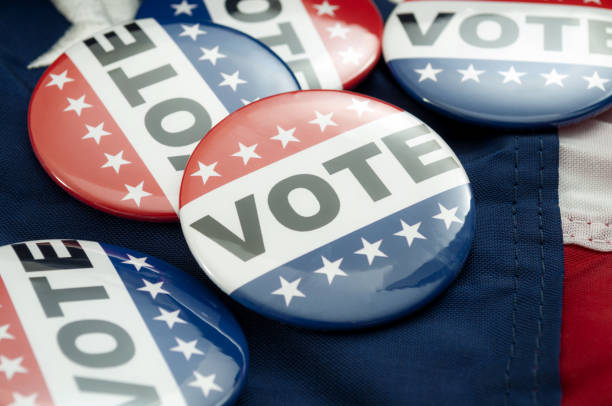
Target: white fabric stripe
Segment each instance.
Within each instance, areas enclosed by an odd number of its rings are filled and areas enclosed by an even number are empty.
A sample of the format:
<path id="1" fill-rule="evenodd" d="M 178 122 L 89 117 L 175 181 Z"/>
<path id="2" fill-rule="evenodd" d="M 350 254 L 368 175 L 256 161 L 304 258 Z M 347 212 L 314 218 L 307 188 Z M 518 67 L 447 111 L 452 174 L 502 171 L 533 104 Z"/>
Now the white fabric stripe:
<path id="1" fill-rule="evenodd" d="M 76 376 L 130 383 L 155 386 L 163 405 L 185 405 L 181 392 L 130 296 L 113 266 L 99 244 L 81 241 L 82 248 L 86 250 L 95 269 L 58 270 L 43 272 L 25 272 L 11 246 L 0 247 L 0 274 L 5 283 L 42 372 L 54 403 L 63 406 L 110 406 L 122 404 L 130 399 L 124 396 L 113 396 L 80 392 L 75 382 Z M 60 328 L 72 322 L 87 319 L 99 319 L 114 323 L 128 332 L 136 348 L 135 356 L 126 364 L 117 367 L 96 369 L 78 365 L 67 358 L 58 346 L 57 335 Z M 66 302 L 61 305 L 64 317 L 47 318 L 29 279 L 33 277 L 47 277 L 52 289 L 104 286 L 110 299 L 81 302 Z M 86 342 L 90 352 L 102 352 L 101 348 L 111 351 L 115 344 L 111 338 L 109 346 L 107 337 L 102 341 L 99 336 L 90 335 Z"/>
<path id="2" fill-rule="evenodd" d="M 243 22 L 232 17 L 226 10 L 225 2 L 216 0 L 203 0 L 213 21 L 217 23 L 226 25 L 247 33 L 256 38 L 261 38 L 279 35 L 281 31 L 278 24 L 285 23 L 290 23 L 306 52 L 301 54 L 293 54 L 287 45 L 273 47 L 274 52 L 278 54 L 283 60 L 289 62 L 307 57 L 312 61 L 316 60 L 313 67 L 323 89 L 343 89 L 342 83 L 332 59 L 311 20 L 301 0 L 282 0 L 282 12 L 274 18 L 261 22 Z M 303 89 L 308 89 L 307 82 L 301 74 L 295 74 Z"/>
<path id="3" fill-rule="evenodd" d="M 612 56 L 589 54 L 589 34 L 587 18 L 602 20 L 612 22 L 612 10 L 557 4 L 528 4 L 501 2 L 427 1 L 411 1 L 399 5 L 388 19 L 383 38 L 383 52 L 386 61 L 404 58 L 459 58 L 518 61 L 578 64 L 608 67 L 612 64 Z M 486 49 L 466 44 L 459 34 L 459 27 L 465 18 L 482 13 L 500 14 L 513 20 L 519 26 L 519 38 L 513 45 L 496 49 Z M 427 32 L 438 12 L 453 12 L 455 15 L 433 46 L 413 46 L 396 15 L 399 12 L 406 13 L 413 12 L 422 32 Z M 542 24 L 526 24 L 526 15 L 541 17 L 580 18 L 580 26 L 564 26 L 563 31 L 563 51 L 544 51 Z M 481 24 L 479 31 L 484 38 L 496 39 L 499 35 L 499 24 Z"/>
<path id="4" fill-rule="evenodd" d="M 131 143 L 146 166 L 158 183 L 174 209 L 178 211 L 179 190 L 183 172 L 176 171 L 167 158 L 174 156 L 191 155 L 198 142 L 183 147 L 172 147 L 161 144 L 152 138 L 145 127 L 144 118 L 149 109 L 160 102 L 177 97 L 193 99 L 206 108 L 214 125 L 227 116 L 228 112 L 180 49 L 162 27 L 153 19 L 137 20 L 140 27 L 155 44 L 156 48 L 103 67 L 82 42 L 68 50 L 67 54 L 84 76 Z M 169 63 L 178 75 L 140 90 L 146 103 L 132 108 L 106 72 L 121 67 L 129 78 L 163 66 Z M 116 31 L 125 43 L 134 42 L 125 29 Z M 95 37 L 101 44 L 110 46 L 102 34 Z"/>
<path id="5" fill-rule="evenodd" d="M 596 118 L 574 125 L 559 129 L 559 201 L 561 212 L 564 244 L 576 244 L 599 251 L 612 251 L 612 109 Z"/>
<path id="6" fill-rule="evenodd" d="M 231 293 L 243 285 L 273 269 L 318 247 L 331 242 L 357 229 L 374 222 L 413 204 L 452 188 L 469 182 L 463 169 L 459 168 L 417 184 L 413 182 L 404 169 L 383 144 L 380 138 L 400 130 L 420 124 L 414 117 L 407 113 L 398 113 L 356 128 L 236 180 L 194 200 L 181 209 L 180 216 L 184 234 L 192 252 L 209 276 L 227 293 Z M 298 232 L 287 229 L 276 220 L 268 208 L 267 196 L 272 186 L 288 176 L 301 173 L 314 174 L 328 181 L 339 197 L 341 206 L 338 216 L 329 224 L 317 230 L 308 232 Z M 254 192 L 266 251 L 265 253 L 245 263 L 189 226 L 193 222 L 209 214 L 242 238 L 241 228 L 237 216 L 234 202 Z M 374 140 L 382 153 L 367 161 L 393 194 L 374 203 L 349 171 L 342 171 L 330 176 L 321 163 Z M 448 146 L 443 143 L 444 157 L 452 156 L 459 162 Z M 318 202 L 305 208 L 314 213 L 318 212 Z M 430 135 L 419 138 L 422 143 L 438 136 Z"/>

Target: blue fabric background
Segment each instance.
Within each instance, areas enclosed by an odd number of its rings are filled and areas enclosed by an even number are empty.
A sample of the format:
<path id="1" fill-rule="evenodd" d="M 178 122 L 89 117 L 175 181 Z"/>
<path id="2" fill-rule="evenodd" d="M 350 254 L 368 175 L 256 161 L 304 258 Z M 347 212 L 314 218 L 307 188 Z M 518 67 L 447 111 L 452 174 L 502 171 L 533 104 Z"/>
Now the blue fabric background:
<path id="1" fill-rule="evenodd" d="M 391 324 L 356 332 L 326 333 L 290 327 L 257 315 L 226 298 L 203 276 L 184 242 L 178 224 L 151 224 L 121 219 L 96 211 L 69 196 L 47 176 L 35 158 L 29 143 L 26 120 L 29 97 L 43 70 L 26 70 L 27 64 L 48 49 L 70 25 L 48 1 L 32 0 L 27 2 L 5 1 L 0 5 L 0 98 L 0 244 L 43 238 L 75 238 L 102 241 L 152 254 L 190 273 L 217 292 L 239 320 L 249 342 L 251 365 L 247 385 L 237 404 L 250 405 L 527 404 L 558 404 L 561 398 L 558 367 L 563 268 L 562 241 L 557 196 L 558 141 L 555 133 L 504 134 L 448 120 L 424 109 L 400 90 L 382 61 L 358 90 L 401 106 L 424 120 L 444 137 L 457 152 L 472 181 L 477 206 L 475 242 L 467 263 L 455 283 L 426 309 Z M 379 1 L 387 13 L 391 9 L 385 0 Z"/>

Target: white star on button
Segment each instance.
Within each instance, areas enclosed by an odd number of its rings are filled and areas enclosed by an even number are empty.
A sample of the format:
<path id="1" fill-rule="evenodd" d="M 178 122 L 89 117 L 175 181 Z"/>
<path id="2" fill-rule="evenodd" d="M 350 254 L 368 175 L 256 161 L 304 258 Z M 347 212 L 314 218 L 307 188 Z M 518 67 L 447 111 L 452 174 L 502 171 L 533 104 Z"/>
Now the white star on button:
<path id="1" fill-rule="evenodd" d="M 164 308 L 158 307 L 160 311 L 160 315 L 154 318 L 154 320 L 161 321 L 165 322 L 170 330 L 176 324 L 188 324 L 184 320 L 179 317 L 180 310 L 178 310 L 171 312 L 165 310 Z"/>
<path id="2" fill-rule="evenodd" d="M 178 36 L 188 36 L 193 40 L 195 41 L 199 35 L 207 34 L 206 33 L 206 32 L 200 29 L 200 23 L 190 26 L 182 24 L 181 25 L 183 32 Z"/>
<path id="3" fill-rule="evenodd" d="M 300 140 L 295 137 L 294 134 L 296 128 L 288 129 L 290 130 L 284 130 L 282 127 L 278 126 L 277 127 L 278 134 L 270 138 L 270 139 L 280 141 L 282 145 L 283 150 L 289 142 L 300 142 Z"/>
<path id="4" fill-rule="evenodd" d="M 330 4 L 327 0 L 320 4 L 314 5 L 313 5 L 317 10 L 317 15 L 324 15 L 335 16 L 335 10 L 339 9 L 339 6 Z"/>
<path id="5" fill-rule="evenodd" d="M 609 79 L 604 78 L 600 78 L 598 72 L 594 72 L 594 73 L 591 77 L 585 76 L 583 76 L 583 79 L 587 81 L 588 85 L 587 90 L 596 87 L 602 90 L 602 91 L 606 91 L 605 85 L 608 81 L 609 83 Z"/>
<path id="6" fill-rule="evenodd" d="M 224 79 L 218 86 L 220 87 L 223 86 L 229 86 L 234 92 L 237 90 L 237 86 L 240 84 L 245 84 L 248 82 L 244 80 L 239 78 L 239 71 L 237 71 L 230 75 L 224 73 L 220 73 Z"/>
<path id="7" fill-rule="evenodd" d="M 3 372 L 6 376 L 7 380 L 11 380 L 13 376 L 17 373 L 27 373 L 28 371 L 27 369 L 21 366 L 22 360 L 23 362 L 23 357 L 20 357 L 12 359 L 6 357 L 0 354 L 0 372 Z"/>
<path id="8" fill-rule="evenodd" d="M 8 330 L 10 326 L 10 324 L 8 324 L 0 326 L 0 342 L 4 339 L 10 340 L 14 340 L 14 336 L 9 333 Z"/>
<path id="9" fill-rule="evenodd" d="M 369 106 L 370 100 L 361 100 L 361 101 L 355 98 L 352 98 L 352 104 L 346 107 L 346 109 L 352 110 L 356 111 L 359 117 L 360 117 L 366 112 L 372 112 L 375 110 L 370 107 Z"/>
<path id="10" fill-rule="evenodd" d="M 261 155 L 260 157 L 255 151 L 256 147 L 257 149 L 258 144 L 254 144 L 248 147 L 244 145 L 241 143 L 239 143 L 239 151 L 231 155 L 233 156 L 242 158 L 244 166 L 245 165 L 247 165 L 248 161 L 253 158 L 257 159 L 261 159 Z"/>
<path id="11" fill-rule="evenodd" d="M 461 81 L 462 82 L 468 81 L 469 80 L 473 80 L 476 82 L 480 82 L 479 78 L 479 74 L 480 75 L 486 71 L 482 70 L 476 70 L 473 65 L 474 64 L 470 64 L 468 68 L 464 70 L 462 69 L 458 69 L 457 71 L 461 74 L 463 75 Z"/>
<path id="12" fill-rule="evenodd" d="M 517 72 L 514 67 L 515 66 L 511 66 L 508 71 L 499 71 L 498 73 L 504 76 L 503 84 L 510 82 L 514 82 L 518 84 L 522 84 L 521 79 L 519 79 L 527 73 L 523 72 Z"/>
<path id="13" fill-rule="evenodd" d="M 357 52 L 351 47 L 350 46 L 347 50 L 338 52 L 339 54 L 342 58 L 342 63 L 344 64 L 351 63 L 355 65 L 358 65 L 360 60 L 361 59 L 363 55 Z"/>
<path id="14" fill-rule="evenodd" d="M 321 258 L 323 263 L 323 267 L 318 269 L 313 272 L 317 273 L 327 275 L 328 283 L 331 285 L 333 281 L 336 276 L 348 276 L 344 271 L 339 268 L 343 260 L 343 257 L 337 260 L 332 262 L 327 259 L 327 258 L 322 256 Z"/>
<path id="15" fill-rule="evenodd" d="M 129 254 L 127 254 L 128 260 L 122 261 L 122 263 L 131 265 L 135 267 L 136 271 L 140 271 L 143 267 L 153 270 L 153 266 L 147 263 L 147 257 L 136 258 Z"/>
<path id="16" fill-rule="evenodd" d="M 320 126 L 321 133 L 322 132 L 324 132 L 327 126 L 338 126 L 338 124 L 333 121 L 332 122 L 332 118 L 334 113 L 332 112 L 328 114 L 324 115 L 320 113 L 316 111 L 315 110 L 316 118 L 308 122 L 311 124 L 315 124 Z"/>
<path id="17" fill-rule="evenodd" d="M 9 406 L 38 406 L 37 402 L 36 404 L 36 399 L 38 395 L 37 393 L 34 393 L 28 396 L 21 395 L 20 393 L 14 392 L 12 393 L 13 397 L 13 402 L 8 405 Z"/>
<path id="18" fill-rule="evenodd" d="M 272 292 L 273 295 L 279 295 L 284 297 L 285 303 L 288 308 L 291 302 L 294 297 L 306 297 L 298 288 L 299 283 L 301 282 L 301 278 L 297 279 L 290 283 L 281 276 L 280 278 L 281 286 L 280 288 Z"/>
<path id="19" fill-rule="evenodd" d="M 361 241 L 364 247 L 354 253 L 360 255 L 365 255 L 367 258 L 368 264 L 371 265 L 373 261 L 376 257 L 387 257 L 387 255 L 382 252 L 379 248 L 383 240 L 382 239 L 378 241 L 373 243 L 369 243 L 366 239 L 362 238 L 361 237 Z"/>
<path id="20" fill-rule="evenodd" d="M 213 66 L 216 66 L 216 63 L 218 59 L 226 58 L 228 56 L 219 52 L 219 46 L 215 46 L 214 48 L 209 49 L 202 47 L 200 48 L 203 53 L 203 54 L 199 59 L 200 61 L 204 60 L 208 60 Z M 233 87 L 232 88 L 235 90 Z"/>
<path id="21" fill-rule="evenodd" d="M 67 100 L 69 104 L 64 110 L 64 112 L 73 111 L 79 116 L 81 115 L 83 109 L 90 108 L 93 106 L 85 102 L 85 95 L 82 95 L 81 97 L 77 99 L 73 99 L 68 97 Z"/>
<path id="22" fill-rule="evenodd" d="M 439 209 L 440 209 L 440 213 L 432 217 L 443 221 L 445 225 L 447 230 L 449 229 L 452 223 L 457 223 L 462 224 L 463 222 L 457 216 L 456 218 L 456 213 L 459 207 L 455 207 L 451 209 L 445 208 L 442 204 L 438 203 Z"/>
<path id="23" fill-rule="evenodd" d="M 601 5 L 601 0 L 583 0 L 584 5 L 585 4 L 590 3 L 595 3 L 599 5 Z"/>
<path id="24" fill-rule="evenodd" d="M 435 82 L 437 82 L 437 76 L 435 76 L 444 70 L 442 69 L 434 69 L 431 64 L 432 63 L 428 63 L 425 68 L 421 69 L 413 69 L 416 73 L 420 74 L 419 81 L 419 83 L 424 81 L 427 80 L 431 80 Z"/>
<path id="25" fill-rule="evenodd" d="M 148 192 L 143 190 L 144 182 L 145 181 L 141 181 L 137 186 L 131 186 L 126 184 L 124 185 L 129 192 L 121 199 L 122 201 L 127 200 L 133 200 L 139 208 L 141 204 L 141 199 L 148 196 L 151 196 L 152 194 Z"/>
<path id="26" fill-rule="evenodd" d="M 403 220 L 399 220 L 401 221 L 402 228 L 403 229 L 393 234 L 396 236 L 405 237 L 408 245 L 410 248 L 415 238 L 416 239 L 428 239 L 421 234 L 418 230 L 421 224 L 421 221 L 413 225 L 407 225 Z"/>
<path id="27" fill-rule="evenodd" d="M 107 162 L 100 168 L 105 168 L 112 167 L 115 171 L 118 174 L 122 165 L 130 164 L 131 162 L 124 159 L 122 155 L 124 151 L 121 151 L 115 155 L 104 153 L 107 159 Z"/>
<path id="28" fill-rule="evenodd" d="M 554 67 L 550 73 L 543 73 L 540 75 L 546 79 L 545 86 L 548 86 L 552 84 L 555 84 L 561 87 L 564 87 L 562 80 L 568 77 L 568 75 L 560 74 L 557 72 L 555 68 Z"/>
<path id="29" fill-rule="evenodd" d="M 330 27 L 326 27 L 326 28 L 330 33 L 330 38 L 338 38 L 347 39 L 346 34 L 350 32 L 351 31 L 347 26 L 343 26 L 340 22 L 337 22 L 334 26 Z"/>
<path id="30" fill-rule="evenodd" d="M 208 397 L 211 391 L 216 391 L 221 392 L 224 390 L 214 382 L 216 375 L 217 374 L 213 374 L 205 376 L 200 374 L 196 371 L 194 371 L 195 381 L 189 383 L 188 386 L 195 387 L 201 389 L 202 393 L 203 393 L 204 397 Z"/>
<path id="31" fill-rule="evenodd" d="M 182 0 L 182 2 L 178 4 L 171 4 L 170 6 L 175 9 L 174 14 L 174 16 L 177 16 L 181 14 L 186 14 L 190 16 L 192 16 L 192 10 L 196 8 L 197 8 L 197 4 L 191 4 L 186 1 L 188 0 Z"/>
<path id="32" fill-rule="evenodd" d="M 199 161 L 198 160 L 199 170 L 191 174 L 191 176 L 197 176 L 201 177 L 203 184 L 205 185 L 210 177 L 220 177 L 221 175 L 214 170 L 218 162 L 215 162 L 209 165 L 206 165 Z"/>
<path id="33" fill-rule="evenodd" d="M 101 123 L 94 127 L 86 124 L 86 127 L 88 131 L 88 133 L 83 136 L 82 139 L 90 139 L 88 138 L 94 139 L 95 143 L 99 145 L 101 138 L 101 137 L 112 134 L 103 129 L 104 123 L 105 122 L 101 122 Z"/>
<path id="34" fill-rule="evenodd" d="M 162 286 L 164 282 L 152 283 L 145 279 L 142 279 L 145 285 L 142 287 L 136 290 L 148 292 L 151 295 L 152 299 L 156 299 L 156 298 L 158 294 L 169 294 L 169 292 L 163 289 Z"/>
<path id="35" fill-rule="evenodd" d="M 178 345 L 170 349 L 170 351 L 179 352 L 183 354 L 186 360 L 190 360 L 191 356 L 195 354 L 200 355 L 204 355 L 204 353 L 196 347 L 197 343 L 197 339 L 189 342 L 186 342 L 177 337 L 174 337 Z"/>
<path id="36" fill-rule="evenodd" d="M 66 76 L 68 72 L 69 71 L 65 70 L 63 72 L 58 75 L 51 73 L 50 72 L 51 79 L 46 85 L 46 87 L 55 86 L 56 86 L 61 90 L 63 90 L 63 87 L 66 83 L 75 81 L 74 80 L 74 79 Z"/>

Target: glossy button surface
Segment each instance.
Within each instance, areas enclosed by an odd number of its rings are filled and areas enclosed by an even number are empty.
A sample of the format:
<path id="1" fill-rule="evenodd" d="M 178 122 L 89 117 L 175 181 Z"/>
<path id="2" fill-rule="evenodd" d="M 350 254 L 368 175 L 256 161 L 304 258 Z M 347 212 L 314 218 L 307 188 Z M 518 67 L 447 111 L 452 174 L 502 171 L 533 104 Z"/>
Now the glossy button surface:
<path id="1" fill-rule="evenodd" d="M 368 0 L 181 0 L 145 0 L 137 15 L 143 17 L 153 17 L 166 21 L 196 21 L 209 20 L 232 27 L 256 37 L 274 50 L 292 69 L 304 89 L 347 89 L 356 86 L 374 67 L 380 55 L 383 22 L 374 4 Z"/>
<path id="2" fill-rule="evenodd" d="M 396 79 L 405 90 L 419 101 L 452 117 L 485 125 L 528 128 L 559 125 L 582 120 L 607 108 L 612 101 L 612 47 L 610 43 L 612 24 L 612 11 L 600 1 L 562 1 L 558 2 L 538 1 L 427 1 L 407 1 L 399 4 L 387 20 L 383 43 L 384 57 Z"/>
<path id="3" fill-rule="evenodd" d="M 204 287 L 185 273 L 151 256 L 109 245 L 78 240 L 51 240 L 12 244 L 0 248 L 0 405 L 70 406 L 157 405 L 225 405 L 235 400 L 245 380 L 248 360 L 247 346 L 242 331 L 229 311 Z"/>
<path id="4" fill-rule="evenodd" d="M 144 220 L 177 220 L 179 186 L 183 169 L 193 149 L 210 128 L 231 112 L 254 100 L 278 93 L 300 89 L 290 70 L 273 52 L 256 40 L 235 30 L 210 23 L 186 23 L 160 24 L 152 19 L 143 19 L 109 29 L 72 47 L 46 71 L 33 93 L 29 113 L 29 129 L 33 148 L 42 165 L 55 181 L 70 193 L 89 205 L 113 214 Z"/>
<path id="5" fill-rule="evenodd" d="M 474 228 L 473 202 L 469 181 L 457 158 L 441 138 L 417 118 L 398 108 L 369 97 L 344 91 L 314 90 L 277 95 L 252 104 L 225 119 L 198 145 L 187 166 L 181 189 L 179 218 L 189 247 L 203 269 L 218 286 L 236 300 L 262 314 L 290 323 L 324 329 L 361 327 L 390 320 L 418 309 L 438 295 L 458 274 L 470 248 Z"/>

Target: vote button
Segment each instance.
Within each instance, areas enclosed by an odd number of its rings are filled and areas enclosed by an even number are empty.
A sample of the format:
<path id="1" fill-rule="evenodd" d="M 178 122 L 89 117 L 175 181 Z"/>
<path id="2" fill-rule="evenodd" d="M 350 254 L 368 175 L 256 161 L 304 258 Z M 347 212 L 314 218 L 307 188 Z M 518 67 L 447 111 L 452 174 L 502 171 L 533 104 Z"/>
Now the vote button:
<path id="1" fill-rule="evenodd" d="M 68 239 L 21 242 L 0 247 L 0 405 L 77 406 L 139 405 L 144 406 L 168 405 L 195 406 L 231 404 L 237 397 L 245 381 L 248 363 L 247 345 L 239 325 L 221 302 L 189 275 L 149 255 L 101 243 Z"/>
<path id="2" fill-rule="evenodd" d="M 187 165 L 181 188 L 179 218 L 189 247 L 204 271 L 222 290 L 244 305 L 267 316 L 302 326 L 325 329 L 352 328 L 377 324 L 417 310 L 438 296 L 456 277 L 470 249 L 474 227 L 474 205 L 468 177 L 457 158 L 441 137 L 419 119 L 396 107 L 369 97 L 344 91 L 312 90 L 277 95 L 249 105 L 220 122 L 198 146 Z"/>
<path id="3" fill-rule="evenodd" d="M 255 100 L 275 94 L 299 89 L 296 79 L 286 65 L 273 52 L 256 40 L 238 31 L 211 23 L 186 23 L 160 24 L 153 19 L 142 19 L 109 29 L 70 48 L 45 72 L 33 93 L 29 113 L 29 128 L 32 147 L 43 167 L 58 184 L 83 202 L 112 214 L 143 220 L 166 221 L 177 220 L 179 188 L 183 171 L 191 152 L 210 128 L 231 112 Z"/>
<path id="4" fill-rule="evenodd" d="M 612 10 L 597 1 L 582 1 L 574 0 L 558 2 L 538 1 L 402 1 L 387 19 L 383 41 L 383 55 L 392 73 L 403 88 L 412 96 L 431 108 L 455 118 L 478 124 L 508 128 L 525 128 L 558 126 L 582 120 L 607 109 L 612 102 Z"/>

